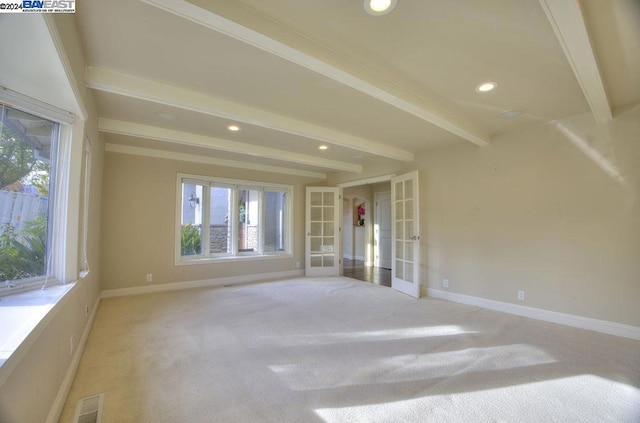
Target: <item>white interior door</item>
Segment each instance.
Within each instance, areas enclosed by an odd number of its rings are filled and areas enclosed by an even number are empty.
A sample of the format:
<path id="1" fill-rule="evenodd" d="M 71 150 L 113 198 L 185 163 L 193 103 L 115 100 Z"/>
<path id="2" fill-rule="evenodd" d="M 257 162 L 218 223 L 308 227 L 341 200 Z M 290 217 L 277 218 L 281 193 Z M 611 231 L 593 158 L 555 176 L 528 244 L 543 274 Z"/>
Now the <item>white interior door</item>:
<path id="1" fill-rule="evenodd" d="M 419 221 L 418 172 L 414 171 L 407 174 L 401 175 L 392 179 L 391 184 L 392 188 L 391 195 L 393 205 L 392 210 L 392 288 L 417 298 L 420 296 L 420 289 L 419 270 L 420 264 Z"/>
<path id="2" fill-rule="evenodd" d="M 375 201 L 375 227 L 374 234 L 376 247 L 374 265 L 381 268 L 391 269 L 392 265 L 392 250 L 391 252 L 392 241 L 391 192 L 381 192 L 376 194 Z"/>
<path id="3" fill-rule="evenodd" d="M 306 221 L 305 268 L 307 276 L 336 276 L 340 274 L 341 255 L 340 250 L 340 198 L 340 188 L 324 187 L 306 187 Z"/>

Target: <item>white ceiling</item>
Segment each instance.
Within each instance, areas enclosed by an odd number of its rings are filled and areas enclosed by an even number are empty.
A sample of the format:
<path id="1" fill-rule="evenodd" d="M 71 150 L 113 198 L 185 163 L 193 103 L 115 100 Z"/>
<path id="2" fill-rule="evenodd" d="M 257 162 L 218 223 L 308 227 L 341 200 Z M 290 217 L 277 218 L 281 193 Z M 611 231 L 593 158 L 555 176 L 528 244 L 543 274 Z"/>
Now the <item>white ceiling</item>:
<path id="1" fill-rule="evenodd" d="M 112 0 L 84 2 L 75 15 L 88 66 L 85 78 L 88 87 L 95 89 L 101 128 L 113 150 L 143 154 L 155 151 L 181 152 L 196 157 L 241 161 L 322 174 L 340 169 L 355 173 L 383 159 L 409 163 L 416 154 L 443 146 L 465 143 L 479 149 L 498 134 L 591 111 L 600 120 L 608 120 L 617 107 L 640 102 L 640 7 L 635 0 L 582 0 L 578 3 L 549 0 L 399 0 L 395 11 L 377 18 L 364 12 L 362 0 L 191 0 Z M 491 93 L 478 93 L 473 89 L 483 81 L 498 81 L 499 87 Z M 523 115 L 506 120 L 499 114 L 511 109 L 523 110 Z M 239 123 L 241 131 L 233 134 L 225 128 L 230 123 Z M 170 112 L 177 120 L 161 119 L 157 112 Z M 325 152 L 317 149 L 322 143 L 330 147 Z"/>

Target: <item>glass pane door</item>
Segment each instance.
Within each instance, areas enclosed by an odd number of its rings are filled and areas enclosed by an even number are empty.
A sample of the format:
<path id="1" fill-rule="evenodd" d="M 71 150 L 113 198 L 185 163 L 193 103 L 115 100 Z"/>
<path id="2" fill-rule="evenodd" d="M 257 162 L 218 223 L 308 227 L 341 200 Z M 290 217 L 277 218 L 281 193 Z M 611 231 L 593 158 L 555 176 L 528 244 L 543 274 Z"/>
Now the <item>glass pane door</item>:
<path id="1" fill-rule="evenodd" d="M 392 266 L 392 287 L 417 298 L 420 294 L 419 267 L 419 250 L 420 244 L 418 210 L 418 172 L 412 172 L 392 179 L 392 196 L 393 200 L 392 217 L 393 225 Z"/>
<path id="2" fill-rule="evenodd" d="M 307 228 L 306 245 L 306 272 L 308 276 L 339 275 L 339 188 L 313 187 L 307 187 L 307 215 L 306 224 Z"/>

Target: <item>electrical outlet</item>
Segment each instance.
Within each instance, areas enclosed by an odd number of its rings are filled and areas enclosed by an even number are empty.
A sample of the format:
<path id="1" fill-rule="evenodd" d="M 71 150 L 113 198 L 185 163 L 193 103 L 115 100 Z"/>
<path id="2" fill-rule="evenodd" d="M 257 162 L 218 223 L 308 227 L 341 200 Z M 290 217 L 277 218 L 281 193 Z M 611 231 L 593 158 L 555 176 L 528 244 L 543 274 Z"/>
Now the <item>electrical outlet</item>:
<path id="1" fill-rule="evenodd" d="M 146 282 L 152 282 L 153 280 L 153 276 L 150 272 L 149 274 L 146 274 Z"/>
<path id="2" fill-rule="evenodd" d="M 442 284 L 444 288 L 449 288 L 449 280 L 447 279 L 443 279 L 443 280 Z"/>
<path id="3" fill-rule="evenodd" d="M 523 301 L 525 300 L 525 291 L 521 290 L 519 290 L 517 294 L 518 300 Z"/>
<path id="4" fill-rule="evenodd" d="M 300 267 L 300 262 L 298 261 L 296 261 L 295 266 L 296 269 L 299 269 Z"/>

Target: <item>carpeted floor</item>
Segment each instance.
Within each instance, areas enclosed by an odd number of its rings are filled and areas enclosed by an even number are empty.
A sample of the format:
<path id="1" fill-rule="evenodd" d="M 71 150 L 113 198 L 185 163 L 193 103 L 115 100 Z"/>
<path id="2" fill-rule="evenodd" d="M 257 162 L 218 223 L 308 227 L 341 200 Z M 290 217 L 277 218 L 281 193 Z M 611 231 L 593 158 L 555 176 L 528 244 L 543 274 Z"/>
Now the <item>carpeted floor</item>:
<path id="1" fill-rule="evenodd" d="M 258 422 L 630 422 L 640 422 L 640 342 L 542 322 L 473 307 L 425 298 L 417 300 L 384 287 L 347 278 L 291 280 L 217 289 L 199 289 L 106 299 L 101 304 L 60 422 L 71 423 L 79 397 L 105 392 L 103 423 Z"/>

